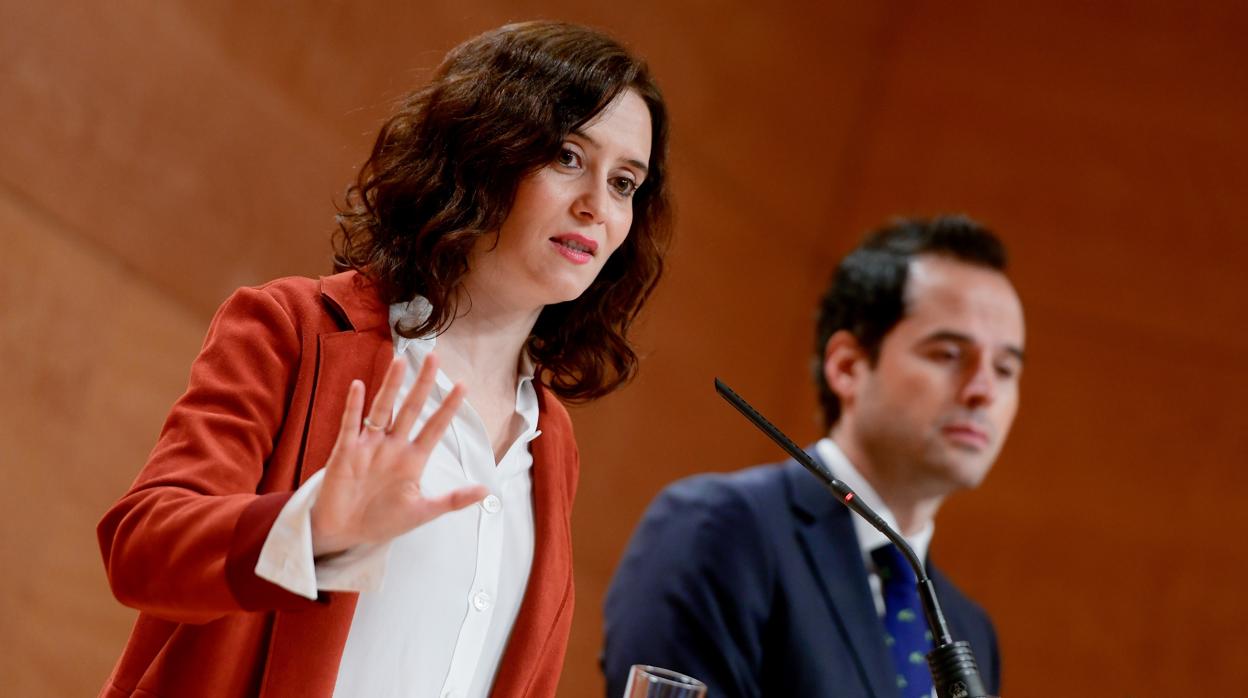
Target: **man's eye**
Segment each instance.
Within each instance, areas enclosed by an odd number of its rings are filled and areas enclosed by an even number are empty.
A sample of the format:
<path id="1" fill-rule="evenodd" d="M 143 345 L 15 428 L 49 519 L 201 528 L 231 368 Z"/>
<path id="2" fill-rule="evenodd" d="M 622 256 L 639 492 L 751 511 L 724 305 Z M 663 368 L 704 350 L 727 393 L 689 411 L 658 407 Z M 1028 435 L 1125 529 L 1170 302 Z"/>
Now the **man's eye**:
<path id="1" fill-rule="evenodd" d="M 998 377 L 1005 379 L 1013 378 L 1016 374 L 1017 370 L 1014 366 L 1005 364 L 1000 364 L 994 367 Z"/>
<path id="2" fill-rule="evenodd" d="M 624 197 L 631 197 L 636 191 L 638 187 L 635 181 L 627 177 L 617 177 L 612 179 L 611 184 L 616 193 Z"/>

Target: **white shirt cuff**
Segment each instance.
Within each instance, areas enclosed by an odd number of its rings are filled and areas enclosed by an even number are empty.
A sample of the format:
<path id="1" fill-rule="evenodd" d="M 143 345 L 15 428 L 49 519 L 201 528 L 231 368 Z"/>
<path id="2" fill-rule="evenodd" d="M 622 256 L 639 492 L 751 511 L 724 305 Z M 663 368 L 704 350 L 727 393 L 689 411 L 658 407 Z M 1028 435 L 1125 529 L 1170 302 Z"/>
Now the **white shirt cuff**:
<path id="1" fill-rule="evenodd" d="M 279 513 L 262 548 L 255 570 L 258 576 L 306 598 L 316 599 L 318 590 L 365 592 L 380 590 L 391 543 L 358 546 L 317 562 L 313 555 L 310 512 L 317 499 L 325 476 L 323 469 L 310 477 L 295 493 Z"/>

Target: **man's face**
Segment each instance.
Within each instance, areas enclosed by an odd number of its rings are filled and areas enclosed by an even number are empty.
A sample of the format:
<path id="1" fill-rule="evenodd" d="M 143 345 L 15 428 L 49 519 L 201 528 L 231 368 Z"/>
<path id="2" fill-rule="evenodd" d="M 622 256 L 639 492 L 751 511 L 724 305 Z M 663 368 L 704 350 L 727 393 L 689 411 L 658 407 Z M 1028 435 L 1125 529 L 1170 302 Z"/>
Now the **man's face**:
<path id="1" fill-rule="evenodd" d="M 862 465 L 891 486 L 902 487 L 914 496 L 944 496 L 958 489 L 977 486 L 985 477 L 1005 441 L 1017 409 L 1024 339 L 1024 324 L 1020 300 L 1006 277 L 997 271 L 934 255 L 922 255 L 911 261 L 906 288 L 906 314 L 885 337 L 874 367 L 864 360 L 856 366 L 853 392 L 844 403 L 843 422 L 868 462 Z"/>

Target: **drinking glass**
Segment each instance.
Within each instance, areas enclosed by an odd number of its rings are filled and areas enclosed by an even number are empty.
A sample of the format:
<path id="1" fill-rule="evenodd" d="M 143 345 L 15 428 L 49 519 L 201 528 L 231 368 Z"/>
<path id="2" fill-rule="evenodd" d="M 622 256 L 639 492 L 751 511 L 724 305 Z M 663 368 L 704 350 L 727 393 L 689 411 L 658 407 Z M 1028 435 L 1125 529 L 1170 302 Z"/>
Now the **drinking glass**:
<path id="1" fill-rule="evenodd" d="M 705 698 L 708 689 L 702 682 L 674 671 L 647 665 L 633 665 L 630 670 L 628 680 L 623 698 Z"/>

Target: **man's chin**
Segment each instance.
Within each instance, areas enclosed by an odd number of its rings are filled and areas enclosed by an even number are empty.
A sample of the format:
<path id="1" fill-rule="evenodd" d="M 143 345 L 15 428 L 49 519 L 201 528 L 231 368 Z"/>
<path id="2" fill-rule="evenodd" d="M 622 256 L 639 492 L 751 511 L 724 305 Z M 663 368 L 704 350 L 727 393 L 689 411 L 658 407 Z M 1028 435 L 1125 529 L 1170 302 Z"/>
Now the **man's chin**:
<path id="1" fill-rule="evenodd" d="M 947 452 L 940 467 L 952 490 L 973 489 L 979 486 L 984 480 L 990 470 L 993 455 L 982 450 L 971 452 L 960 449 Z"/>

